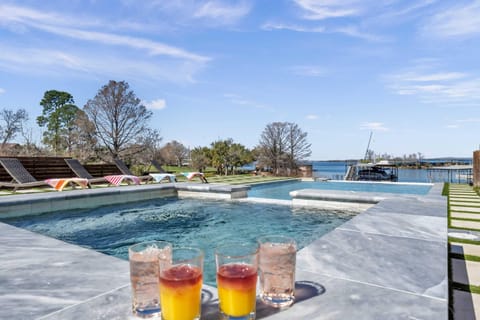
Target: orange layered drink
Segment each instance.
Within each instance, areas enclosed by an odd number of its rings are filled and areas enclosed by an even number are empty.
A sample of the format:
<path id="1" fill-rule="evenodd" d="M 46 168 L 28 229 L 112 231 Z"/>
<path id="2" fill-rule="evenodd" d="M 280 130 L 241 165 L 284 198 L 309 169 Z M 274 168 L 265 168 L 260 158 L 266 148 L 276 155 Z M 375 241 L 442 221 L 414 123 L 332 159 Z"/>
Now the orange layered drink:
<path id="1" fill-rule="evenodd" d="M 256 291 L 258 260 L 258 245 L 255 243 L 235 243 L 218 247 L 215 252 L 217 273 L 217 284 L 219 299 L 220 315 L 219 319 L 224 320 L 236 319 L 237 320 L 254 320 L 256 316 Z"/>
<path id="2" fill-rule="evenodd" d="M 217 273 L 217 281 L 220 306 L 221 311 L 226 314 L 233 317 L 240 317 L 248 315 L 255 311 L 256 297 L 257 269 L 253 266 L 245 264 L 227 264 L 220 267 Z"/>
<path id="3" fill-rule="evenodd" d="M 169 265 L 164 265 L 160 264 L 160 292 L 161 314 L 163 320 L 195 320 L 200 319 L 201 309 L 202 270 L 203 266 L 203 253 L 198 249 L 200 256 L 195 259 L 187 261 L 183 260 L 175 264 L 176 249 L 173 250 L 173 264 Z"/>

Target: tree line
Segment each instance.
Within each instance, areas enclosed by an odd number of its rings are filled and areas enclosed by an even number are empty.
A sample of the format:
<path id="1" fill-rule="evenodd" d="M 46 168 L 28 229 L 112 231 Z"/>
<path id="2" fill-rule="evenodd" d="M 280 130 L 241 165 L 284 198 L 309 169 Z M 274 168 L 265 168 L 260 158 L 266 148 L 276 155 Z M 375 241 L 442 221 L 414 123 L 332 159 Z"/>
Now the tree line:
<path id="1" fill-rule="evenodd" d="M 299 164 L 311 155 L 311 145 L 307 140 L 307 134 L 296 124 L 288 122 L 275 122 L 267 124 L 260 137 L 258 145 L 251 150 L 230 138 L 211 142 L 209 146 L 201 146 L 190 149 L 175 140 L 162 145 L 162 138 L 159 131 L 151 128 L 149 124 L 152 114 L 130 88 L 128 82 L 111 80 L 99 90 L 93 99 L 89 99 L 82 109 L 77 106 L 72 95 L 68 92 L 53 90 L 46 91 L 40 102 L 42 113 L 36 118 L 36 122 L 43 130 L 41 144 L 37 145 L 26 125 L 29 117 L 25 109 L 12 110 L 6 108 L 0 111 L 0 153 L 5 156 L 36 155 L 59 156 L 70 156 L 85 162 L 103 161 L 108 162 L 116 158 L 120 158 L 131 164 L 148 164 L 153 158 L 164 164 L 178 166 L 187 165 L 198 170 L 204 170 L 208 167 L 212 167 L 220 174 L 234 174 L 238 168 L 254 161 L 259 169 L 267 170 L 276 175 L 296 175 Z M 24 144 L 12 143 L 19 136 L 23 136 Z"/>

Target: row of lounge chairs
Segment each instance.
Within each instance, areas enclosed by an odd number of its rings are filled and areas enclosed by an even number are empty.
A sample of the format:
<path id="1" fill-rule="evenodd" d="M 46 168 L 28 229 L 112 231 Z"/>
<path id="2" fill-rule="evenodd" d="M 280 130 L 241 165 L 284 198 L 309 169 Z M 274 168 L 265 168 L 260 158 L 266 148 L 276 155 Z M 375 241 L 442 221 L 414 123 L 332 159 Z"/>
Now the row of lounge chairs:
<path id="1" fill-rule="evenodd" d="M 160 172 L 142 176 L 135 176 L 121 159 L 114 160 L 116 166 L 122 174 L 118 175 L 110 175 L 102 177 L 93 177 L 77 159 L 64 159 L 67 164 L 77 177 L 65 178 L 53 178 L 40 181 L 35 179 L 22 164 L 17 158 L 0 158 L 0 164 L 12 178 L 12 182 L 0 182 L 0 188 L 12 188 L 14 192 L 20 189 L 50 186 L 61 192 L 65 186 L 71 185 L 72 187 L 78 186 L 82 188 L 91 187 L 92 184 L 101 183 L 105 183 L 117 186 L 124 182 L 130 184 L 136 184 L 154 182 L 159 182 L 166 180 L 173 182 L 177 181 L 176 175 L 165 172 L 162 167 L 157 161 L 153 160 L 152 165 Z M 197 177 L 204 183 L 209 183 L 202 172 L 186 172 L 182 174 L 190 181 Z"/>

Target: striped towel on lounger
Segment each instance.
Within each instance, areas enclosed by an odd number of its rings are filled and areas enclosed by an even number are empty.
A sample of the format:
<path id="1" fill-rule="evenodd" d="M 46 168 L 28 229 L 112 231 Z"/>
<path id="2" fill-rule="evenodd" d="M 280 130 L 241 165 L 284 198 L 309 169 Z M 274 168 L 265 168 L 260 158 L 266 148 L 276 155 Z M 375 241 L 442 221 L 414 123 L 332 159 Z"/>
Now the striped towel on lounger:
<path id="1" fill-rule="evenodd" d="M 73 183 L 79 186 L 83 189 L 87 187 L 88 185 L 88 179 L 80 178 L 54 178 L 50 179 L 46 179 L 45 182 L 54 188 L 59 191 L 62 191 L 69 183 Z"/>
<path id="2" fill-rule="evenodd" d="M 118 186 L 124 181 L 128 183 L 129 184 L 133 183 L 138 185 L 140 184 L 140 180 L 137 176 L 129 175 L 109 175 L 104 177 L 109 183 L 113 185 Z"/>

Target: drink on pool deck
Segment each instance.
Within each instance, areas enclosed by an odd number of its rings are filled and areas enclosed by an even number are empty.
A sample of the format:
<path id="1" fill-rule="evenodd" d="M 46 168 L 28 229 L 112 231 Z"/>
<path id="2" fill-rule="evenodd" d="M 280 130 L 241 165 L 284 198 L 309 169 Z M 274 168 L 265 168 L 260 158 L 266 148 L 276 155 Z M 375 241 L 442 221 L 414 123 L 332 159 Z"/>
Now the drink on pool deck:
<path id="1" fill-rule="evenodd" d="M 259 274 L 260 296 L 263 302 L 274 307 L 283 307 L 290 306 L 294 301 L 295 275 L 296 253 L 296 243 L 292 238 L 280 236 L 265 236 L 258 239 L 260 245 L 259 252 Z"/>
<path id="2" fill-rule="evenodd" d="M 162 320 L 189 320 L 200 319 L 202 278 L 202 272 L 200 268 L 195 266 L 183 264 L 184 265 L 176 265 L 160 272 L 160 296 L 162 308 Z"/>
<path id="3" fill-rule="evenodd" d="M 136 244 L 130 247 L 129 250 L 130 274 L 132 293 L 132 309 L 135 316 L 142 318 L 149 318 L 158 316 L 160 312 L 159 285 L 159 260 L 169 261 L 171 254 L 171 246 L 169 243 L 160 241 L 153 241 Z"/>
<path id="4" fill-rule="evenodd" d="M 217 281 L 221 316 L 226 319 L 230 317 L 245 317 L 245 319 L 255 319 L 256 290 L 257 276 L 257 268 L 254 266 L 246 264 L 235 263 L 220 266 L 217 272 Z"/>
<path id="5" fill-rule="evenodd" d="M 196 320 L 200 319 L 201 311 L 201 294 L 203 274 L 203 266 L 204 256 L 203 251 L 197 248 L 187 247 L 179 247 L 173 249 L 171 261 L 160 261 L 159 270 L 160 268 L 160 297 L 162 313 L 161 312 L 162 320 Z"/>
<path id="6" fill-rule="evenodd" d="M 219 298 L 220 320 L 254 320 L 256 316 L 256 290 L 258 263 L 258 244 L 251 242 L 243 242 L 239 243 L 232 243 L 215 248 L 217 279 L 217 285 Z"/>

